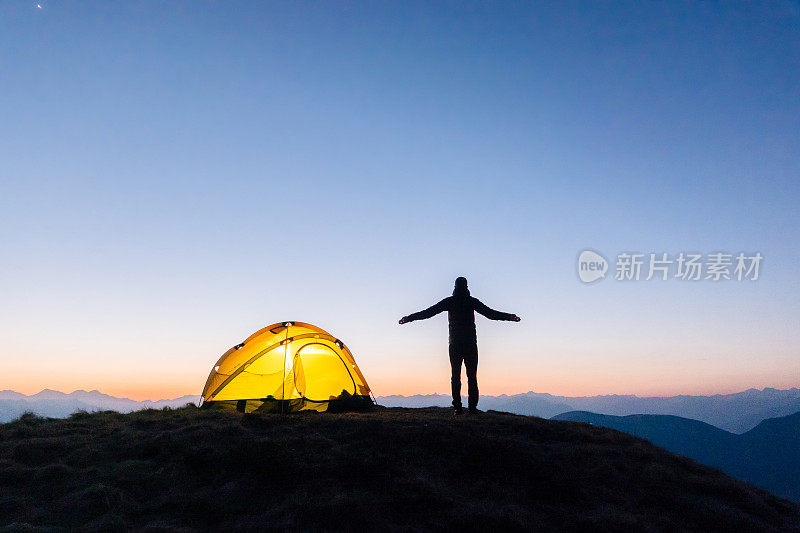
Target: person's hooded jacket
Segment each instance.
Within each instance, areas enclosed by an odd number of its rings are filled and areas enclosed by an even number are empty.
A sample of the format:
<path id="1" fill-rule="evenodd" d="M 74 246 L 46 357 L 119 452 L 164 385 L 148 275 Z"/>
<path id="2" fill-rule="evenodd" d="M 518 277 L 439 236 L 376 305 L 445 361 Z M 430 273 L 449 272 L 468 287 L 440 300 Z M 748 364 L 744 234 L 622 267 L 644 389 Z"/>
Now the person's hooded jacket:
<path id="1" fill-rule="evenodd" d="M 502 320 L 511 321 L 515 320 L 515 315 L 498 311 L 490 308 L 477 299 L 471 296 L 465 278 L 459 277 L 456 281 L 452 296 L 447 297 L 429 308 L 409 315 L 405 318 L 409 322 L 429 318 L 444 311 L 448 311 L 449 333 L 449 341 L 451 345 L 477 344 L 477 339 L 474 313 L 477 312 L 492 320 Z"/>

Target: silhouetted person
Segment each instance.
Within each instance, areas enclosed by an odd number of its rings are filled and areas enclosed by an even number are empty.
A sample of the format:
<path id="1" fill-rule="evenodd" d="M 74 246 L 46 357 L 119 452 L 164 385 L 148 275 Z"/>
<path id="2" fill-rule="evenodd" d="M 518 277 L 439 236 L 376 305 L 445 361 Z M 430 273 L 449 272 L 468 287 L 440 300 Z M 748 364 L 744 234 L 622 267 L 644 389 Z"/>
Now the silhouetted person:
<path id="1" fill-rule="evenodd" d="M 461 395 L 461 365 L 463 360 L 466 371 L 468 383 L 468 404 L 470 413 L 476 412 L 479 395 L 477 383 L 477 375 L 478 353 L 474 311 L 492 320 L 521 321 L 517 315 L 493 310 L 475 298 L 470 296 L 466 278 L 458 277 L 455 281 L 453 295 L 422 311 L 403 317 L 399 322 L 400 324 L 430 318 L 444 311 L 448 311 L 449 331 L 449 354 L 452 372 L 451 377 L 453 408 L 458 415 L 462 412 Z"/>

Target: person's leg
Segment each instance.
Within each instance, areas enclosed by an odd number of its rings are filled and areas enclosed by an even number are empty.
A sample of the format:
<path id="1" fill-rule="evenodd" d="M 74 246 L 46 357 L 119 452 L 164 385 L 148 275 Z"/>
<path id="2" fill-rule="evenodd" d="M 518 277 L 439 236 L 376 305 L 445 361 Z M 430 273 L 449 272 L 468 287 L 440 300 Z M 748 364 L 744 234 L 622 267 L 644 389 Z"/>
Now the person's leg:
<path id="1" fill-rule="evenodd" d="M 477 373 L 478 357 L 477 346 L 473 346 L 464 356 L 464 364 L 466 371 L 468 386 L 468 402 L 469 410 L 473 411 L 477 410 L 477 406 L 479 399 L 479 393 L 477 379 Z"/>
<path id="2" fill-rule="evenodd" d="M 462 408 L 461 398 L 460 394 L 461 388 L 461 369 L 462 357 L 458 351 L 451 345 L 449 352 L 450 352 L 451 374 L 452 405 L 456 411 L 460 412 Z"/>

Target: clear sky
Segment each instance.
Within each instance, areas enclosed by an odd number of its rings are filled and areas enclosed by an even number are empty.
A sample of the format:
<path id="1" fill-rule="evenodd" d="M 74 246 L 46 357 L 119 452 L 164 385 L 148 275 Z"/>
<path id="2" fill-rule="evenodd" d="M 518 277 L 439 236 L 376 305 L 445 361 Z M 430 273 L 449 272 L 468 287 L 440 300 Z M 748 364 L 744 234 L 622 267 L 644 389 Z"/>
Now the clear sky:
<path id="1" fill-rule="evenodd" d="M 549 392 L 555 394 L 706 394 L 764 387 L 800 386 L 800 14 L 797 2 L 746 3 L 310 2 L 205 1 L 88 2 L 3 0 L 0 14 L 0 390 L 93 389 L 140 399 L 197 394 L 218 355 L 265 324 L 298 319 L 325 328 L 348 344 L 376 395 L 449 391 L 446 316 L 399 327 L 396 320 L 448 296 L 457 275 L 468 276 L 473 294 L 491 306 L 523 317 L 519 324 L 478 319 L 481 393 Z M 578 282 L 576 255 L 587 246 L 613 259 L 618 252 L 761 252 L 764 258 L 758 282 Z"/>

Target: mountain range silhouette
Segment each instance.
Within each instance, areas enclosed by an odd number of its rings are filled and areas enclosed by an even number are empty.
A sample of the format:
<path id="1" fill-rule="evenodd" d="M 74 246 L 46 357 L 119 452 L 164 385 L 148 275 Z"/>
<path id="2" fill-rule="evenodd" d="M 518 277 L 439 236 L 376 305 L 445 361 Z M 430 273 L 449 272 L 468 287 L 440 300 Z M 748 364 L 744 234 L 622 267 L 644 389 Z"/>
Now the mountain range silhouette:
<path id="1" fill-rule="evenodd" d="M 605 395 L 578 397 L 556 396 L 544 393 L 529 392 L 515 395 L 481 396 L 481 408 L 547 418 L 570 411 L 584 411 L 621 416 L 636 414 L 653 414 L 670 415 L 699 420 L 733 433 L 743 433 L 757 426 L 762 420 L 789 415 L 800 411 L 800 387 L 783 390 L 771 388 L 745 390 L 738 393 L 703 396 L 682 395 L 667 397 L 641 397 L 633 395 Z M 447 394 L 402 396 L 398 395 L 377 397 L 380 405 L 406 407 L 448 406 L 451 400 Z"/>
<path id="2" fill-rule="evenodd" d="M 545 393 L 530 392 L 512 395 L 485 396 L 481 398 L 480 408 L 546 418 L 551 418 L 564 412 L 581 411 L 620 416 L 635 414 L 650 414 L 671 415 L 702 421 L 733 433 L 743 433 L 755 427 L 765 419 L 786 416 L 800 411 L 800 387 L 784 390 L 766 388 L 761 390 L 752 389 L 732 394 L 704 396 L 640 397 L 632 395 L 604 395 L 580 397 L 555 396 Z M 109 409 L 127 412 L 149 407 L 179 407 L 187 403 L 199 403 L 199 395 L 187 395 L 176 398 L 153 401 L 139 401 L 107 395 L 96 390 L 90 391 L 79 390 L 69 393 L 47 389 L 29 396 L 9 390 L 0 391 L 0 423 L 12 420 L 25 412 L 32 412 L 42 416 L 63 417 L 80 410 L 89 411 Z M 400 395 L 380 396 L 376 398 L 379 404 L 389 407 L 445 407 L 451 404 L 451 396 L 442 394 L 404 396 Z"/>

